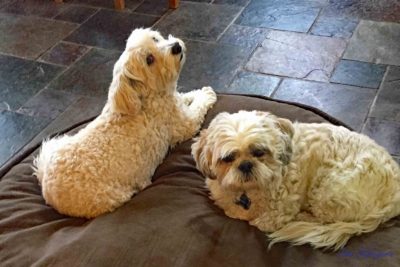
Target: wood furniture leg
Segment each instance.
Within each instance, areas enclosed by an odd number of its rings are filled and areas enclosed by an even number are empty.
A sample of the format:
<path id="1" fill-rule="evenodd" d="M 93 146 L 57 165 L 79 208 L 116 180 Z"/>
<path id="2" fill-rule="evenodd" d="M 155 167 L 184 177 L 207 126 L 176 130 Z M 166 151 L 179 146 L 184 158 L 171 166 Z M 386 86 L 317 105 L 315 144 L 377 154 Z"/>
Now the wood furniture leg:
<path id="1" fill-rule="evenodd" d="M 178 8 L 179 4 L 179 0 L 169 0 L 169 8 L 174 9 Z"/>
<path id="2" fill-rule="evenodd" d="M 125 7 L 125 0 L 114 0 L 114 3 L 115 9 L 119 10 L 123 10 Z"/>

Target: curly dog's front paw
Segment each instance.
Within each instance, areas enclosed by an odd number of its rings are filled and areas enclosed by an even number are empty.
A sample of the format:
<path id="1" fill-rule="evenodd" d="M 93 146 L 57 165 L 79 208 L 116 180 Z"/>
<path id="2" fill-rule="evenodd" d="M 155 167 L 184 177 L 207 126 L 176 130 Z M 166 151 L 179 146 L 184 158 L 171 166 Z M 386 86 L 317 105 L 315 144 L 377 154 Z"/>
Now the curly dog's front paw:
<path id="1" fill-rule="evenodd" d="M 213 104 L 217 101 L 217 96 L 215 92 L 211 87 L 207 86 L 201 89 L 201 92 L 205 94 L 206 101 L 205 101 L 208 108 L 211 108 Z"/>

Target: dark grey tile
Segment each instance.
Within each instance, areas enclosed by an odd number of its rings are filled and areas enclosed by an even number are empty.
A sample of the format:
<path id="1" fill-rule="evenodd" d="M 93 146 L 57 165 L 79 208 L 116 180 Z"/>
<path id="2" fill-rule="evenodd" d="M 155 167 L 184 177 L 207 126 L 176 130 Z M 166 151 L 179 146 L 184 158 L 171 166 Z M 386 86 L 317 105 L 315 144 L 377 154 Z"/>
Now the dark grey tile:
<path id="1" fill-rule="evenodd" d="M 60 4 L 50 0 L 14 0 L 8 5 L 4 6 L 1 10 L 3 12 L 24 15 L 30 15 L 49 18 L 53 17 L 61 12 L 67 8 L 68 6 L 64 4 Z"/>
<path id="2" fill-rule="evenodd" d="M 100 114 L 104 106 L 106 101 L 106 97 L 83 97 L 78 100 L 71 105 L 62 113 L 55 119 L 50 123 L 28 143 L 28 146 L 36 144 L 51 135 L 64 130 L 76 124 L 89 119 Z"/>
<path id="3" fill-rule="evenodd" d="M 63 68 L 52 65 L 16 58 L 9 56 L 0 55 L 0 108 L 7 109 L 16 110 L 30 98 L 33 96 L 48 84 L 51 80 L 55 78 Z"/>
<path id="4" fill-rule="evenodd" d="M 398 157 L 393 157 L 396 162 L 400 165 L 400 156 Z"/>
<path id="5" fill-rule="evenodd" d="M 187 59 L 182 71 L 180 79 L 178 84 L 188 90 L 210 85 L 217 91 L 223 91 L 231 82 L 236 72 L 248 57 L 250 52 L 249 50 L 244 48 L 219 44 L 204 43 L 191 41 L 186 41 L 188 52 Z"/>
<path id="6" fill-rule="evenodd" d="M 400 122 L 400 67 L 390 66 L 381 88 L 378 93 L 377 98 L 373 107 L 372 108 L 370 116 L 373 117 L 387 120 L 391 120 Z"/>
<path id="7" fill-rule="evenodd" d="M 394 65 L 400 65 L 400 24 L 383 22 L 367 21 L 362 20 L 356 30 L 352 37 L 344 55 L 344 58 L 354 60 L 363 61 L 381 64 Z"/>
<path id="8" fill-rule="evenodd" d="M 37 94 L 28 101 L 19 109 L 18 108 L 18 113 L 36 117 L 46 117 L 54 119 L 61 113 L 69 106 L 80 98 L 80 96 L 75 95 L 68 93 L 64 91 L 58 91 L 54 90 L 44 89 Z"/>
<path id="9" fill-rule="evenodd" d="M 257 28 L 238 25 L 233 24 L 229 28 L 223 35 L 218 42 L 234 45 L 246 47 L 250 48 L 254 48 L 264 40 L 269 30 L 262 28 Z"/>
<path id="10" fill-rule="evenodd" d="M 0 8 L 4 7 L 6 5 L 12 4 L 14 1 L 15 0 L 0 0 Z"/>
<path id="11" fill-rule="evenodd" d="M 261 27 L 282 30 L 301 32 L 307 32 L 312 25 L 325 1 L 283 0 L 253 0 L 245 9 L 236 21 L 235 23 L 246 26 Z"/>
<path id="12" fill-rule="evenodd" d="M 78 26 L 74 24 L 67 22 L 50 20 L 31 16 L 19 16 L 11 14 L 0 13 L 0 31 L 1 35 L 0 42 L 0 52 L 25 58 L 36 59 L 41 54 L 66 36 Z"/>
<path id="13" fill-rule="evenodd" d="M 358 23 L 358 19 L 350 19 L 346 18 L 334 17 L 320 16 L 316 22 L 311 29 L 311 33 L 315 35 L 331 37 L 350 38 Z"/>
<path id="14" fill-rule="evenodd" d="M 337 66 L 331 78 L 331 82 L 352 85 L 362 87 L 374 88 L 378 88 L 382 80 L 386 70 L 386 65 L 378 65 L 364 62 L 345 60 L 341 60 Z"/>
<path id="15" fill-rule="evenodd" d="M 55 17 L 54 19 L 59 20 L 67 21 L 77 23 L 81 23 L 88 19 L 91 16 L 98 10 L 97 8 L 82 6 L 76 5 L 72 5 Z"/>
<path id="16" fill-rule="evenodd" d="M 4 164 L 9 158 L 19 150 L 30 140 L 42 129 L 49 123 L 49 119 L 39 118 L 33 118 L 25 115 L 19 114 L 9 111 L 0 111 L 0 166 Z"/>
<path id="17" fill-rule="evenodd" d="M 72 3 L 77 4 L 89 6 L 94 7 L 98 7 L 105 8 L 114 9 L 114 1 L 110 0 L 72 0 Z M 143 0 L 125 0 L 125 8 L 128 10 L 132 10 L 136 8 L 141 4 Z"/>
<path id="18" fill-rule="evenodd" d="M 117 51 L 113 51 L 101 49 L 92 49 L 65 72 L 56 79 L 51 82 L 48 87 L 49 89 L 58 90 L 80 95 L 93 96 L 105 96 L 112 79 L 112 72 L 114 64 L 119 57 L 121 53 Z"/>
<path id="19" fill-rule="evenodd" d="M 387 121 L 374 118 L 369 118 L 364 128 L 363 133 L 367 135 L 373 139 L 379 144 L 386 148 L 390 154 L 400 155 L 400 122 Z"/>
<path id="20" fill-rule="evenodd" d="M 233 5 L 244 6 L 251 1 L 249 0 L 214 0 L 213 3 L 214 4 L 228 4 Z"/>
<path id="21" fill-rule="evenodd" d="M 245 93 L 261 95 L 266 96 L 270 96 L 271 94 L 278 85 L 280 81 L 280 78 L 250 72 L 246 72 L 240 71 L 237 76 L 229 87 L 226 91 L 234 93 Z"/>
<path id="22" fill-rule="evenodd" d="M 49 123 L 45 128 L 35 135 L 33 139 L 28 139 L 29 142 L 16 153 L 13 157 L 14 158 L 21 154 L 25 153 L 30 148 L 38 144 L 44 140 L 52 135 L 64 130 L 83 121 L 87 120 L 96 116 L 100 113 L 105 103 L 105 97 L 83 97 L 74 103 L 70 106 L 54 120 Z"/>
<path id="23" fill-rule="evenodd" d="M 356 130 L 360 130 L 367 115 L 370 105 L 375 97 L 375 90 L 371 90 L 345 85 L 321 83 L 289 79 L 285 79 L 281 84 L 276 92 L 273 96 L 274 98 L 298 102 L 316 107 L 341 120 Z"/>
<path id="24" fill-rule="evenodd" d="M 52 63 L 55 64 L 68 66 L 77 60 L 88 51 L 91 49 L 85 46 L 71 43 L 61 42 L 54 47 L 48 51 L 39 58 L 39 61 Z"/>
<path id="25" fill-rule="evenodd" d="M 346 43 L 343 39 L 323 37 L 290 32 L 270 31 L 268 34 L 261 47 L 258 47 L 246 66 L 247 70 L 268 74 L 321 81 L 328 81 L 336 63 L 339 59 L 345 49 Z"/>
<path id="26" fill-rule="evenodd" d="M 335 16 L 364 19 L 372 20 L 385 21 L 400 22 L 400 5 L 399 1 L 395 0 L 334 0 L 330 0 L 329 5 L 325 8 L 323 13 L 324 15 Z"/>
<path id="27" fill-rule="evenodd" d="M 167 12 L 169 8 L 168 1 L 162 0 L 144 0 L 143 3 L 138 6 L 134 11 L 139 13 L 143 13 L 147 14 L 156 15 L 160 16 Z"/>
<path id="28" fill-rule="evenodd" d="M 65 40 L 77 43 L 100 47 L 102 48 L 120 50 L 124 50 L 125 44 L 127 39 L 134 28 L 143 27 L 151 27 L 159 17 L 150 16 L 136 13 L 120 12 L 112 10 L 101 10 L 84 23 L 75 31 L 65 39 Z"/>
<path id="29" fill-rule="evenodd" d="M 156 26 L 159 30 L 165 34 L 172 34 L 179 37 L 197 40 L 215 41 L 219 36 L 233 20 L 240 10 L 241 7 L 229 5 L 212 5 L 204 3 L 182 2 L 178 9 L 177 9 L 167 16 L 162 19 Z"/>

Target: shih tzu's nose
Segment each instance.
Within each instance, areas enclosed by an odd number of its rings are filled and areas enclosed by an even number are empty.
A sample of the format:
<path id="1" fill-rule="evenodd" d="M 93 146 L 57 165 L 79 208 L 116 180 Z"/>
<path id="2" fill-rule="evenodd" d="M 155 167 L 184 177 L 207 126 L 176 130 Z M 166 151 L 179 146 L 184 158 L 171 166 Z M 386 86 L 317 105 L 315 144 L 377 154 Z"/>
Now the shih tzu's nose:
<path id="1" fill-rule="evenodd" d="M 242 161 L 239 166 L 238 168 L 241 172 L 245 174 L 249 174 L 251 171 L 253 167 L 253 166 L 252 162 L 248 161 Z"/>
<path id="2" fill-rule="evenodd" d="M 182 52 L 182 48 L 180 44 L 178 43 L 180 42 L 176 42 L 172 47 L 171 51 L 173 55 L 177 55 L 181 53 Z"/>

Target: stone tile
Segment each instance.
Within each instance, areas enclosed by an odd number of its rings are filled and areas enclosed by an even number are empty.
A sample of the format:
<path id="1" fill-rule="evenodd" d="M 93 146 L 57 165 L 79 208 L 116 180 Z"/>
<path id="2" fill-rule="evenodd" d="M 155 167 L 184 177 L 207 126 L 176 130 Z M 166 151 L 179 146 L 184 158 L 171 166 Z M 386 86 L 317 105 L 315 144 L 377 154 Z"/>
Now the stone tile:
<path id="1" fill-rule="evenodd" d="M 96 12 L 99 10 L 97 8 L 82 6 L 76 5 L 72 5 L 55 17 L 54 19 L 59 20 L 67 21 L 77 23 L 81 23 L 88 19 L 91 16 Z"/>
<path id="2" fill-rule="evenodd" d="M 0 108 L 7 109 L 16 110 L 30 98 L 33 96 L 43 88 L 54 78 L 63 70 L 63 68 L 52 65 L 45 64 L 4 55 L 0 55 Z"/>
<path id="3" fill-rule="evenodd" d="M 303 103 L 318 108 L 348 124 L 348 125 L 356 130 L 360 130 L 367 115 L 370 105 L 375 97 L 375 90 L 369 90 L 367 89 L 344 85 L 321 83 L 289 79 L 285 79 L 279 87 L 273 97 L 279 99 Z"/>
<path id="4" fill-rule="evenodd" d="M 386 148 L 390 154 L 400 155 L 400 122 L 387 121 L 374 118 L 369 118 L 364 128 L 363 133 L 367 135 L 373 139 L 379 144 Z"/>
<path id="5" fill-rule="evenodd" d="M 54 120 L 50 123 L 32 139 L 28 139 L 29 142 L 14 155 L 13 158 L 27 151 L 31 147 L 36 145 L 52 135 L 64 130 L 76 124 L 91 118 L 98 115 L 101 111 L 105 103 L 106 97 L 83 97 L 74 103 L 70 106 Z"/>
<path id="6" fill-rule="evenodd" d="M 226 4 L 242 6 L 246 6 L 247 4 L 250 0 L 214 0 L 213 3 L 214 4 Z"/>
<path id="7" fill-rule="evenodd" d="M 300 0 L 253 0 L 245 9 L 236 21 L 235 23 L 246 26 L 261 27 L 282 30 L 301 32 L 307 32 L 312 25 L 325 1 L 309 0 L 310 1 Z"/>
<path id="8" fill-rule="evenodd" d="M 60 42 L 54 47 L 48 51 L 39 58 L 39 61 L 52 63 L 53 64 L 63 65 L 67 66 L 71 64 L 77 60 L 83 55 L 88 52 L 90 48 L 80 45 L 72 43 Z"/>
<path id="9" fill-rule="evenodd" d="M 80 98 L 80 96 L 75 95 L 62 91 L 44 89 L 37 94 L 28 101 L 19 109 L 18 108 L 18 113 L 36 117 L 46 117 L 54 119 L 61 113 L 69 106 Z"/>
<path id="10" fill-rule="evenodd" d="M 5 12 L 10 13 L 22 15 L 30 15 L 49 18 L 53 17 L 69 7 L 64 4 L 55 3 L 55 1 L 43 0 L 15 0 L 10 2 L 12 3 L 1 8 L 1 12 Z"/>
<path id="11" fill-rule="evenodd" d="M 4 6 L 13 2 L 13 0 L 9 1 L 11 0 L 0 0 L 0 8 L 2 8 Z"/>
<path id="12" fill-rule="evenodd" d="M 371 20 L 385 21 L 400 22 L 400 5 L 398 0 L 361 0 L 330 0 L 328 6 L 324 9 L 323 13 L 324 15 L 345 17 L 352 18 L 366 19 Z"/>
<path id="13" fill-rule="evenodd" d="M 184 88 L 184 90 L 190 90 L 210 85 L 217 91 L 223 91 L 230 83 L 235 75 L 236 72 L 248 57 L 251 51 L 244 48 L 219 44 L 206 43 L 191 41 L 186 41 L 186 45 L 188 49 L 187 59 L 182 71 L 178 84 Z"/>
<path id="14" fill-rule="evenodd" d="M 372 108 L 370 116 L 373 117 L 387 120 L 391 120 L 400 122 L 400 67 L 390 66 L 381 88 L 378 92 L 377 98 L 373 107 Z"/>
<path id="15" fill-rule="evenodd" d="M 311 33 L 314 35 L 325 36 L 330 37 L 349 38 L 352 36 L 353 32 L 358 24 L 358 19 L 350 19 L 346 18 L 334 17 L 320 16 L 316 22 L 311 29 Z"/>
<path id="16" fill-rule="evenodd" d="M 229 28 L 223 35 L 220 39 L 218 43 L 223 43 L 240 46 L 251 48 L 254 48 L 264 40 L 269 30 L 261 28 L 257 28 L 237 25 L 233 24 Z"/>
<path id="17" fill-rule="evenodd" d="M 241 9 L 241 7 L 229 5 L 211 5 L 204 3 L 182 2 L 178 9 L 162 19 L 156 26 L 164 34 L 172 34 L 184 38 L 198 40 L 213 41 L 217 40 L 218 37 L 232 21 Z"/>
<path id="18" fill-rule="evenodd" d="M 276 77 L 265 75 L 250 72 L 246 72 L 240 71 L 237 76 L 229 87 L 226 91 L 233 93 L 246 93 L 266 96 L 270 96 L 275 89 L 278 86 L 280 79 Z"/>
<path id="19" fill-rule="evenodd" d="M 49 84 L 48 88 L 54 90 L 58 90 L 80 95 L 93 96 L 103 96 L 107 95 L 108 89 L 112 79 L 112 72 L 114 64 L 121 54 L 120 52 L 94 48 L 86 54 L 65 72 Z"/>
<path id="20" fill-rule="evenodd" d="M 106 97 L 83 97 L 78 100 L 71 105 L 62 113 L 55 119 L 50 123 L 28 143 L 28 146 L 36 144 L 51 135 L 64 130 L 78 123 L 91 118 L 100 114 L 104 106 L 106 101 Z"/>
<path id="21" fill-rule="evenodd" d="M 108 0 L 72 0 L 73 5 L 74 4 L 85 5 L 93 7 L 98 7 L 105 8 L 114 9 L 114 1 Z M 144 0 L 125 0 L 125 8 L 128 10 L 132 10 L 138 7 L 143 1 Z"/>
<path id="22" fill-rule="evenodd" d="M 167 12 L 169 8 L 168 1 L 162 0 L 144 0 L 142 4 L 140 4 L 138 8 L 135 9 L 135 12 L 148 14 L 153 15 L 161 16 Z"/>
<path id="23" fill-rule="evenodd" d="M 346 44 L 344 40 L 336 38 L 332 38 L 308 35 L 297 33 L 287 32 L 271 31 L 263 42 L 261 47 L 257 48 L 255 52 L 245 67 L 251 71 L 269 74 L 299 78 L 304 78 L 309 80 L 324 81 L 328 81 L 336 63 L 344 51 Z"/>
<path id="24" fill-rule="evenodd" d="M 133 14 L 126 12 L 120 12 L 112 10 L 101 10 L 84 23 L 75 31 L 69 36 L 65 40 L 77 43 L 109 49 L 123 50 L 127 39 L 134 28 L 143 27 L 151 27 L 158 18 L 153 16 L 149 16 L 141 14 Z"/>
<path id="25" fill-rule="evenodd" d="M 33 118 L 25 115 L 19 114 L 9 111 L 0 111 L 0 166 L 4 164 L 9 158 L 19 150 L 30 140 L 42 129 L 49 123 L 49 119 L 37 118 Z"/>
<path id="26" fill-rule="evenodd" d="M 1 34 L 0 43 L 0 52 L 25 58 L 35 59 L 45 51 L 54 45 L 60 40 L 66 36 L 78 26 L 68 22 L 50 20 L 29 16 L 18 16 L 10 14 L 0 13 L 0 30 Z"/>
<path id="27" fill-rule="evenodd" d="M 382 80 L 386 70 L 386 65 L 378 65 L 364 62 L 345 60 L 341 60 L 337 66 L 331 78 L 331 82 L 352 85 L 362 87 L 374 88 L 378 88 Z"/>
<path id="28" fill-rule="evenodd" d="M 361 21 L 356 31 L 353 35 L 344 55 L 344 59 L 349 59 L 369 62 L 381 64 L 396 65 L 400 65 L 400 24 L 392 23 L 368 21 Z"/>

